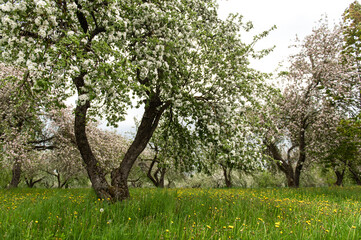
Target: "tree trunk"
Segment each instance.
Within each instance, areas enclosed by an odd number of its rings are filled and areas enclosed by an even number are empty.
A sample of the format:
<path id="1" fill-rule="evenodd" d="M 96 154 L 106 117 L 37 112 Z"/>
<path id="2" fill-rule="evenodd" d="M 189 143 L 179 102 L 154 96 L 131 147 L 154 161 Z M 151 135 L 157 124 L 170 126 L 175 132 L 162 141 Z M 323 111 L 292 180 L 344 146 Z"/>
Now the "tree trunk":
<path id="1" fill-rule="evenodd" d="M 288 187 L 294 188 L 299 186 L 296 185 L 295 175 L 291 165 L 290 164 L 287 168 L 287 171 L 284 172 L 286 176 L 287 180 Z"/>
<path id="2" fill-rule="evenodd" d="M 357 185 L 361 185 L 361 178 L 359 173 L 355 170 L 354 169 L 351 164 L 347 165 L 349 166 L 349 171 L 351 172 L 352 176 L 355 181 Z"/>
<path id="3" fill-rule="evenodd" d="M 75 110 L 75 124 L 74 129 L 77 145 L 80 152 L 93 188 L 98 197 L 102 199 L 109 199 L 114 202 L 123 200 L 129 198 L 128 178 L 131 168 L 138 157 L 146 147 L 156 128 L 162 114 L 171 103 L 163 103 L 157 94 L 153 93 L 149 93 L 149 100 L 146 105 L 143 117 L 133 142 L 127 151 L 119 167 L 111 172 L 111 187 L 106 180 L 104 170 L 99 167 L 99 163 L 93 153 L 90 146 L 86 133 L 87 110 L 89 109 L 91 101 L 79 102 Z M 79 96 L 87 94 L 84 82 L 85 73 L 81 73 L 79 76 L 73 79 L 75 85 Z"/>
<path id="4" fill-rule="evenodd" d="M 291 164 L 289 159 L 287 160 L 289 161 L 284 160 L 278 150 L 276 145 L 273 143 L 272 143 L 268 145 L 268 148 L 272 156 L 276 161 L 276 164 L 279 169 L 285 174 L 287 181 L 287 186 L 290 187 L 296 187 L 295 174 L 292 167 L 292 164 Z M 289 152 L 296 146 L 292 146 L 289 150 L 288 152 Z M 290 158 L 289 156 L 287 157 Z"/>
<path id="5" fill-rule="evenodd" d="M 37 180 L 33 181 L 32 177 L 31 179 L 29 179 L 25 178 L 25 181 L 26 183 L 29 188 L 33 188 L 35 184 L 42 181 L 44 179 L 42 178 L 41 178 Z"/>
<path id="6" fill-rule="evenodd" d="M 154 166 L 157 162 L 158 165 L 159 163 L 156 159 L 156 155 L 154 159 L 153 159 L 151 164 L 147 173 L 147 177 L 151 180 L 155 187 L 160 188 L 164 188 L 164 183 L 165 179 L 166 169 L 165 167 L 161 167 L 157 166 L 157 170 L 152 174 L 152 170 Z"/>
<path id="7" fill-rule="evenodd" d="M 169 103 L 163 104 L 160 100 L 158 96 L 154 95 L 146 105 L 144 114 L 133 142 L 127 151 L 120 165 L 120 167 L 112 171 L 111 184 L 116 192 L 116 200 L 121 200 L 125 199 L 129 197 L 129 191 L 127 181 L 130 171 L 134 163 L 138 157 L 143 151 L 146 147 L 154 132 L 157 126 L 161 116 L 164 111 L 169 105 Z"/>
<path id="8" fill-rule="evenodd" d="M 345 170 L 342 171 L 342 172 L 338 170 L 335 170 L 335 172 L 337 179 L 334 185 L 338 186 L 342 186 L 342 184 L 344 176 Z"/>
<path id="9" fill-rule="evenodd" d="M 88 99 L 87 101 L 78 103 L 75 110 L 75 120 L 74 131 L 76 139 L 77 146 L 85 165 L 86 170 L 93 187 L 98 198 L 105 199 L 112 199 L 113 195 L 110 187 L 106 180 L 104 172 L 99 166 L 99 164 L 92 151 L 87 137 L 86 131 L 87 111 L 91 105 Z M 78 94 L 80 96 L 83 94 L 87 94 L 84 89 L 84 79 L 85 73 L 83 73 L 74 79 L 74 83 L 77 88 Z"/>
<path id="10" fill-rule="evenodd" d="M 231 188 L 233 185 L 231 179 L 231 173 L 232 169 L 231 168 L 227 168 L 225 165 L 221 164 L 220 164 L 222 168 L 225 182 L 225 184 L 227 188 Z"/>
<path id="11" fill-rule="evenodd" d="M 299 136 L 299 157 L 295 170 L 294 178 L 295 182 L 294 187 L 298 188 L 300 185 L 300 177 L 302 170 L 304 164 L 306 160 L 306 149 L 305 134 L 306 122 L 307 118 L 306 118 L 303 123 L 303 127 L 304 128 L 300 129 Z"/>
<path id="12" fill-rule="evenodd" d="M 15 160 L 13 166 L 12 173 L 12 177 L 11 181 L 9 185 L 9 188 L 17 188 L 20 182 L 21 174 L 22 170 L 21 169 L 21 162 L 17 160 Z"/>

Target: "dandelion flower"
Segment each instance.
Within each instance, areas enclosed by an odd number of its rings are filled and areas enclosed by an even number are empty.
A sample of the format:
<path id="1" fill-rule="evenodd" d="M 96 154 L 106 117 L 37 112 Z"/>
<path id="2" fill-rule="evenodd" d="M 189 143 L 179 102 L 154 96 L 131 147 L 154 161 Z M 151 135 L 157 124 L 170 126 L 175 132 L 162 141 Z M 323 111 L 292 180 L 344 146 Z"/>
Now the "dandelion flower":
<path id="1" fill-rule="evenodd" d="M 102 208 L 101 207 L 99 211 L 102 213 L 104 212 L 104 209 Z"/>

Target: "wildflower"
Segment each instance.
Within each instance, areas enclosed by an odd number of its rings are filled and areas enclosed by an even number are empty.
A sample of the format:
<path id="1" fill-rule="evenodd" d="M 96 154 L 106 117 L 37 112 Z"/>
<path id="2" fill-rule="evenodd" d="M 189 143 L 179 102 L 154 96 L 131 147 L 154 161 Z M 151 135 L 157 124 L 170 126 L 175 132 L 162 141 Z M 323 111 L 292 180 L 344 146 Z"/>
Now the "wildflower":
<path id="1" fill-rule="evenodd" d="M 258 218 L 258 220 L 264 222 L 262 218 Z"/>
<path id="2" fill-rule="evenodd" d="M 37 219 L 35 222 L 36 223 L 38 223 Z"/>
<path id="3" fill-rule="evenodd" d="M 128 220 L 130 221 L 131 219 L 129 216 Z"/>
<path id="4" fill-rule="evenodd" d="M 209 229 L 210 229 L 212 228 L 208 225 L 205 226 Z"/>
<path id="5" fill-rule="evenodd" d="M 278 228 L 280 227 L 280 222 L 275 222 L 275 227 Z"/>
<path id="6" fill-rule="evenodd" d="M 168 229 L 165 230 L 168 234 L 169 230 Z"/>
<path id="7" fill-rule="evenodd" d="M 229 229 L 233 229 L 235 227 L 231 225 L 228 226 Z"/>
<path id="8" fill-rule="evenodd" d="M 350 227 L 353 229 L 354 229 L 357 227 L 355 226 Z"/>
<path id="9" fill-rule="evenodd" d="M 99 211 L 102 213 L 104 212 L 104 209 L 102 208 L 101 207 Z"/>

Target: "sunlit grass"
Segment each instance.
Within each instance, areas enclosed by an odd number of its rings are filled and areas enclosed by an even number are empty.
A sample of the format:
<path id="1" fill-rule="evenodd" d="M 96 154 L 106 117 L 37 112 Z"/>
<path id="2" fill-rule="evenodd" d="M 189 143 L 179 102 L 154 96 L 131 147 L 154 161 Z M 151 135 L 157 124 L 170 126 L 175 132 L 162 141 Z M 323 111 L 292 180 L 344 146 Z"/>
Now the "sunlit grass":
<path id="1" fill-rule="evenodd" d="M 359 239 L 361 235 L 361 187 L 350 187 L 346 188 L 256 189 L 183 189 L 160 190 L 156 189 L 131 189 L 132 199 L 114 204 L 109 204 L 96 198 L 92 191 L 88 189 L 55 190 L 33 189 L 0 190 L 0 239 L 241 239 Z"/>

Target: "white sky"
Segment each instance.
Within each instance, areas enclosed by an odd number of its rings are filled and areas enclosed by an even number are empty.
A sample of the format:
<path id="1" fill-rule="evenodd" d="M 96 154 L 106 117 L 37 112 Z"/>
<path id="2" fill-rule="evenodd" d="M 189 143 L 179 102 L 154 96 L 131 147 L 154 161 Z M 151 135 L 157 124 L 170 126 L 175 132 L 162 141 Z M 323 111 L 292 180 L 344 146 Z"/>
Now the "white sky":
<path id="1" fill-rule="evenodd" d="M 270 35 L 260 41 L 256 46 L 257 49 L 269 48 L 275 45 L 275 50 L 263 59 L 252 62 L 252 67 L 264 72 L 274 72 L 281 61 L 286 61 L 291 51 L 289 47 L 297 36 L 301 39 L 310 34 L 312 29 L 323 16 L 327 15 L 330 24 L 341 22 L 343 11 L 355 0 L 305 0 L 301 1 L 297 0 L 218 0 L 219 6 L 219 14 L 222 19 L 225 19 L 229 13 L 238 13 L 243 15 L 245 21 L 252 21 L 254 25 L 252 36 L 270 28 L 275 24 L 278 28 L 271 32 Z M 120 123 L 117 130 L 123 134 L 127 132 L 134 132 L 134 117 L 140 120 L 144 109 L 130 109 L 126 120 Z"/>
<path id="2" fill-rule="evenodd" d="M 255 27 L 253 35 L 269 29 L 275 24 L 278 28 L 271 32 L 269 36 L 261 40 L 257 46 L 259 49 L 272 47 L 274 45 L 276 46 L 275 50 L 263 59 L 252 62 L 252 66 L 257 69 L 266 72 L 273 72 L 281 61 L 286 61 L 291 51 L 288 47 L 292 44 L 297 35 L 301 40 L 311 33 L 312 29 L 323 16 L 326 15 L 330 24 L 341 22 L 343 11 L 355 0 L 305 0 L 301 1 L 297 0 L 218 0 L 219 8 L 219 15 L 223 20 L 230 13 L 238 13 L 242 15 L 245 21 L 252 21 Z"/>

